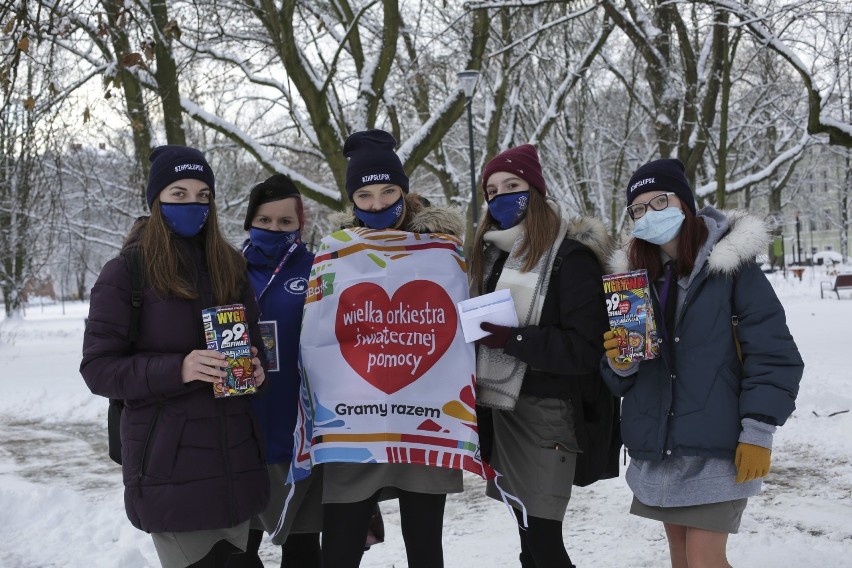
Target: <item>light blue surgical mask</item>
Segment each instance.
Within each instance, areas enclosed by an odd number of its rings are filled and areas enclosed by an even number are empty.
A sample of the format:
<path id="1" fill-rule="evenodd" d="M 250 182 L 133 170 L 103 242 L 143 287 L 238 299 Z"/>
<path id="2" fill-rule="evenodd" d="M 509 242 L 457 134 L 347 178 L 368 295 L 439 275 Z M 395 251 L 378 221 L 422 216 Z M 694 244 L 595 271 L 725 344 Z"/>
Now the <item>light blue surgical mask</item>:
<path id="1" fill-rule="evenodd" d="M 529 202 L 530 191 L 522 191 L 520 192 L 506 193 L 495 195 L 488 203 L 489 214 L 497 221 L 500 228 L 504 230 L 513 227 L 522 221 L 526 214 Z"/>
<path id="2" fill-rule="evenodd" d="M 685 216 L 681 210 L 676 207 L 668 207 L 661 211 L 650 210 L 637 220 L 632 233 L 633 237 L 658 245 L 662 245 L 673 240 L 679 233 Z"/>
<path id="3" fill-rule="evenodd" d="M 386 208 L 379 211 L 370 211 L 364 210 L 354 207 L 354 215 L 365 224 L 365 226 L 371 229 L 385 229 L 394 226 L 401 217 L 404 209 L 403 201 L 404 197 L 401 196 L 398 201 Z"/>
<path id="4" fill-rule="evenodd" d="M 278 261 L 291 244 L 295 242 L 300 236 L 300 230 L 292 231 L 273 231 L 256 227 L 250 227 L 249 234 L 252 246 L 269 259 L 274 261 Z"/>
<path id="5" fill-rule="evenodd" d="M 193 237 L 200 233 L 206 223 L 209 213 L 209 204 L 199 203 L 160 203 L 161 212 L 166 222 L 173 232 L 182 237 L 188 238 Z"/>

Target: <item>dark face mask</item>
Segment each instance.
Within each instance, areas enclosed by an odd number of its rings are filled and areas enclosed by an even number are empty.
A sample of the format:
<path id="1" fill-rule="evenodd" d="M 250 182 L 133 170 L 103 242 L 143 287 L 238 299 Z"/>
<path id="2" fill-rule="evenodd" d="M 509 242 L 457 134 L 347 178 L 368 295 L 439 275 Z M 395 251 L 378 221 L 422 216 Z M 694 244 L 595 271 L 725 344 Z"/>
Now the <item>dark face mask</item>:
<path id="1" fill-rule="evenodd" d="M 398 201 L 386 208 L 379 211 L 366 211 L 354 206 L 354 213 L 356 217 L 364 223 L 366 227 L 373 229 L 385 229 L 394 226 L 401 217 L 404 209 L 403 196 L 401 196 Z"/>
<path id="2" fill-rule="evenodd" d="M 166 222 L 173 232 L 182 237 L 190 238 L 199 234 L 205 225 L 209 214 L 209 204 L 197 203 L 160 203 L 160 210 Z"/>
<path id="3" fill-rule="evenodd" d="M 491 215 L 497 222 L 500 228 L 504 230 L 513 227 L 523 220 L 526 214 L 529 202 L 530 195 L 530 191 L 520 191 L 522 192 L 507 193 L 495 195 L 488 203 L 488 208 Z"/>
<path id="4" fill-rule="evenodd" d="M 273 231 L 256 227 L 251 227 L 249 231 L 249 236 L 252 246 L 269 259 L 275 261 L 279 260 L 290 245 L 298 240 L 300 236 L 300 230 L 286 232 L 282 231 Z"/>

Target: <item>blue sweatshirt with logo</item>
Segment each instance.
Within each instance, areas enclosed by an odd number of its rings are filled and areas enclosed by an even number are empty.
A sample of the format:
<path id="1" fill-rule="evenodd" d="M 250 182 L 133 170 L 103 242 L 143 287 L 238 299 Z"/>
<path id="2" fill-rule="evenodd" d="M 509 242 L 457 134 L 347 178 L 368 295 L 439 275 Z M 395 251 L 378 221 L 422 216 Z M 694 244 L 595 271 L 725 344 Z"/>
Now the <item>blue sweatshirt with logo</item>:
<path id="1" fill-rule="evenodd" d="M 272 328 L 277 330 L 277 338 L 273 346 L 266 342 L 267 356 L 270 368 L 266 376 L 265 393 L 252 398 L 252 407 L 263 430 L 267 452 L 267 463 L 273 464 L 291 461 L 293 445 L 293 433 L 296 421 L 300 382 L 298 367 L 299 339 L 308 278 L 314 255 L 307 250 L 304 244 L 298 243 L 290 254 L 270 261 L 247 241 L 242 248 L 248 264 L 248 274 L 259 304 L 261 325 L 264 330 Z M 287 258 L 279 271 L 275 271 L 283 257 Z"/>

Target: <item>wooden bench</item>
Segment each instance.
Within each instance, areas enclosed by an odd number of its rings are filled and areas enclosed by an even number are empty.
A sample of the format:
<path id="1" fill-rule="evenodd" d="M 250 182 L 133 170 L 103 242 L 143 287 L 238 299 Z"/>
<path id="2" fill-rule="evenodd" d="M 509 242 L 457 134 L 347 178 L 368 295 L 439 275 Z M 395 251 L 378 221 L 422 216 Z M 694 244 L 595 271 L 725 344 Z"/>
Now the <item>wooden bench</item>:
<path id="1" fill-rule="evenodd" d="M 797 277 L 800 281 L 802 280 L 805 269 L 804 267 L 791 267 L 790 269 L 793 273 L 795 277 Z"/>
<path id="2" fill-rule="evenodd" d="M 821 298 L 824 298 L 824 290 L 833 291 L 837 294 L 837 298 L 840 299 L 839 290 L 852 290 L 852 274 L 838 274 L 835 278 L 833 283 L 825 281 L 820 282 L 821 292 Z"/>

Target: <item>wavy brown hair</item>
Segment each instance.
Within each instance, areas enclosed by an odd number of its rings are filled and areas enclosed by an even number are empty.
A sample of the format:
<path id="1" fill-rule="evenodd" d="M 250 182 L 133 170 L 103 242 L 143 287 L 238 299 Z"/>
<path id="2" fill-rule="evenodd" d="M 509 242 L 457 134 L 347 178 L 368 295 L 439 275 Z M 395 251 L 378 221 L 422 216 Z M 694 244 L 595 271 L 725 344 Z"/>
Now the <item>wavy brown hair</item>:
<path id="1" fill-rule="evenodd" d="M 676 264 L 678 276 L 688 276 L 692 273 L 697 255 L 708 236 L 708 231 L 704 222 L 700 219 L 688 208 L 684 206 L 683 211 L 685 217 L 678 237 L 677 246 L 678 256 Z M 629 244 L 628 253 L 629 266 L 631 270 L 645 268 L 648 272 L 649 282 L 654 282 L 663 275 L 663 265 L 659 252 L 659 246 L 634 237 Z"/>
<path id="2" fill-rule="evenodd" d="M 530 271 L 553 244 L 558 232 L 560 224 L 560 219 L 556 212 L 549 206 L 545 197 L 537 190 L 530 188 L 530 194 L 529 207 L 526 213 L 525 222 L 526 229 L 523 234 L 521 244 L 517 252 L 517 258 L 525 258 L 520 271 L 526 272 Z M 475 285 L 476 293 L 483 293 L 482 286 L 484 276 L 484 234 L 491 230 L 499 229 L 497 223 L 486 208 L 479 222 L 479 226 L 475 235 L 470 258 L 470 279 Z"/>
<path id="3" fill-rule="evenodd" d="M 159 197 L 152 204 L 150 217 L 141 220 L 131 229 L 123 247 L 137 246 L 141 248 L 145 271 L 146 282 L 162 297 L 174 297 L 184 299 L 194 299 L 198 297 L 198 291 L 193 280 L 194 274 L 190 267 L 191 260 L 181 253 L 175 242 L 176 236 L 166 223 L 161 213 Z M 239 302 L 247 282 L 245 258 L 224 238 L 219 228 L 215 203 L 211 199 L 208 219 L 200 234 L 204 244 L 204 249 L 214 302 L 219 306 Z"/>

